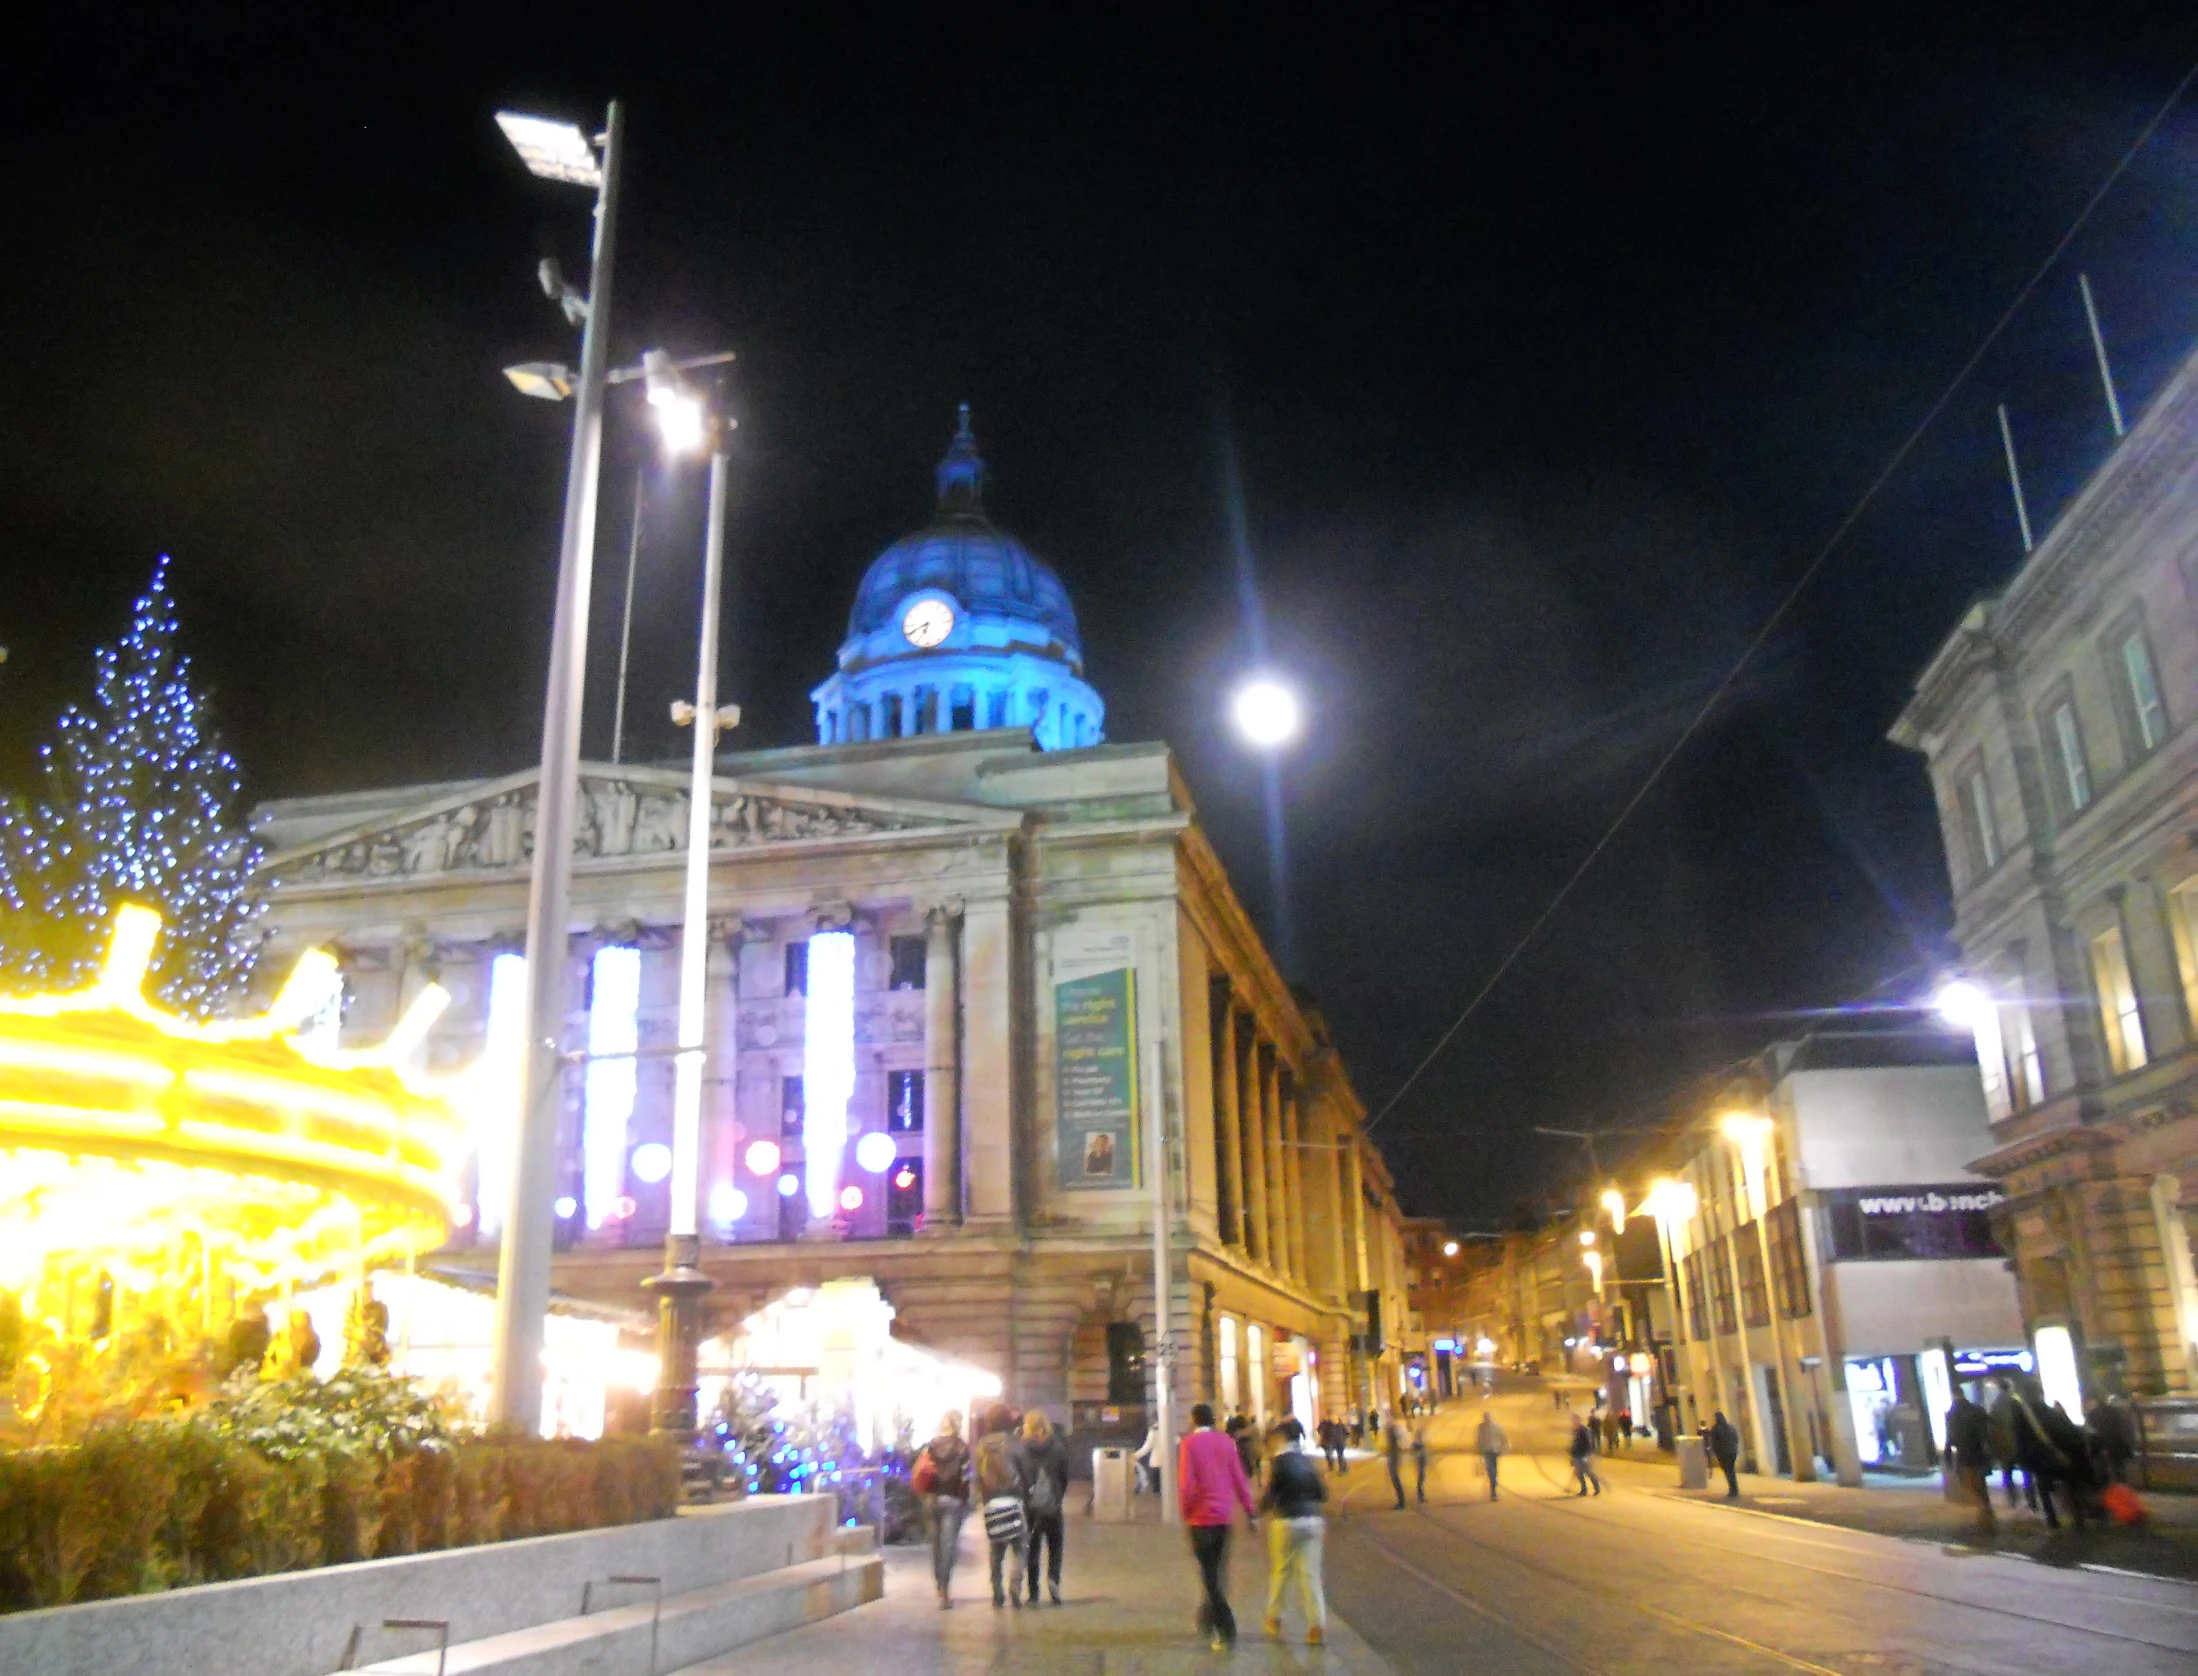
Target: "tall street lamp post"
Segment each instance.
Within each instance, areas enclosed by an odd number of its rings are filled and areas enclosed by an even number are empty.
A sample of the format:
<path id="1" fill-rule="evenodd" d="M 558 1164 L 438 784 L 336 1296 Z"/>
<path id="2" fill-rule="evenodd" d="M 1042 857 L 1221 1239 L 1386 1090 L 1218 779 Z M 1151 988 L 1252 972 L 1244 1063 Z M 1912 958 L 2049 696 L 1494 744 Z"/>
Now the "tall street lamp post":
<path id="1" fill-rule="evenodd" d="M 1675 1245 L 1677 1228 L 1691 1221 L 1697 1212 L 1699 1199 L 1691 1184 L 1662 1177 L 1653 1183 L 1643 1208 L 1655 1219 L 1658 1227 L 1671 1310 L 1675 1345 L 1683 1349 L 1692 1341 L 1686 1322 Z M 1716 1381 L 1722 1384 L 1713 1319 L 1709 1343 Z M 1702 1419 L 1700 1393 L 1695 1393 L 1696 1420 Z M 1691 1370 L 1685 1370 L 1690 1390 L 1693 1383 Z M 1721 1398 L 1711 1406 L 1722 1407 Z"/>
<path id="2" fill-rule="evenodd" d="M 711 451 L 695 701 L 672 706 L 673 721 L 693 725 L 689 826 L 685 867 L 669 1218 L 664 1271 L 643 1283 L 657 1296 L 659 1373 L 653 1404 L 653 1430 L 689 1443 L 697 1431 L 696 1364 L 700 1301 L 714 1283 L 700 1270 L 698 1217 L 708 935 L 707 907 L 715 745 L 719 729 L 738 724 L 738 708 L 718 706 L 716 681 L 731 420 L 711 410 L 679 380 L 676 368 L 661 351 L 652 351 L 644 359 L 648 398 L 674 450 L 706 443 Z"/>
<path id="3" fill-rule="evenodd" d="M 566 1005 L 568 919 L 580 728 L 615 249 L 622 113 L 616 100 L 608 105 L 600 153 L 574 125 L 501 112 L 497 120 L 532 174 L 595 189 L 597 195 L 589 292 L 585 306 L 545 705 L 526 948 L 527 1021 L 510 1180 L 512 1198 L 503 1215 L 492 1353 L 491 1420 L 532 1433 L 540 1428 L 545 1320 L 550 1287 L 557 1096 L 561 1083 L 560 1038 Z"/>

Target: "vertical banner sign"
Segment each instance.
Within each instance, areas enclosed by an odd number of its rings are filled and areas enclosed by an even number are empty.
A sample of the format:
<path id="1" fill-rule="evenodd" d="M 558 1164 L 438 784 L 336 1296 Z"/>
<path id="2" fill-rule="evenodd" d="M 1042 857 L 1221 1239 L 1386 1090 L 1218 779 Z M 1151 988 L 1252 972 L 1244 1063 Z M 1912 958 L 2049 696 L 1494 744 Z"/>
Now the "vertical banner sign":
<path id="1" fill-rule="evenodd" d="M 1136 1023 L 1135 932 L 1070 929 L 1055 934 L 1053 955 L 1057 1180 L 1064 1190 L 1122 1189 L 1135 1186 L 1141 1178 L 1140 1064 Z"/>

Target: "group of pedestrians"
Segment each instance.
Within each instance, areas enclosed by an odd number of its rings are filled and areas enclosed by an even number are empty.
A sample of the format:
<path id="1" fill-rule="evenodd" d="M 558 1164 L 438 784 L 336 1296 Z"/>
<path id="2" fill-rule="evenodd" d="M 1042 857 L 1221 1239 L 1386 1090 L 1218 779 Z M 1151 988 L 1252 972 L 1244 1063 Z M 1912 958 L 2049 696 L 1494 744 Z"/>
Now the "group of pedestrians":
<path id="1" fill-rule="evenodd" d="M 1265 1516 L 1270 1556 L 1270 1584 L 1263 1628 L 1279 1638 L 1286 1595 L 1294 1584 L 1306 1619 L 1308 1644 L 1318 1646 L 1325 1640 L 1326 1609 L 1321 1577 L 1327 1491 L 1322 1475 L 1305 1453 L 1306 1430 L 1295 1418 L 1285 1420 L 1275 1429 L 1276 1450 L 1265 1466 L 1266 1490 L 1256 1499 L 1243 1441 L 1253 1434 L 1241 1427 L 1235 1435 L 1216 1428 L 1213 1408 L 1201 1402 L 1191 1410 L 1192 1429 L 1178 1445 L 1178 1496 L 1203 1588 L 1198 1624 L 1213 1650 L 1225 1651 L 1237 1641 L 1237 1622 L 1227 1597 L 1227 1554 L 1232 1526 L 1238 1511 L 1254 1526 Z"/>
<path id="2" fill-rule="evenodd" d="M 922 1448 L 912 1468 L 911 1487 L 926 1505 L 936 1590 L 941 1610 L 952 1608 L 951 1582 L 961 1534 L 974 1498 L 985 1527 L 994 1608 L 1022 1604 L 1037 1605 L 1042 1555 L 1050 1602 L 1061 1605 L 1061 1578 L 1068 1463 L 1066 1447 L 1044 1412 L 1034 1409 L 1019 1418 L 999 1409 L 987 1418 L 973 1450 L 963 1439 L 961 1414 L 949 1411 L 941 1420 L 939 1433 Z"/>
<path id="3" fill-rule="evenodd" d="M 1988 1385 L 1989 1407 L 1958 1389 L 1947 1417 L 1948 1470 L 1974 1508 L 1983 1530 L 1997 1526 L 1989 1478 L 1997 1469 L 2008 1508 L 2023 1501 L 2056 1530 L 2064 1508 L 2080 1530 L 2096 1511 L 2132 1522 L 2143 1514 L 2126 1480 L 2136 1449 L 2135 1429 L 2125 1405 L 2110 1398 L 2095 1403 L 2080 1423 L 2059 1404 L 2047 1402 L 2036 1382 L 2003 1379 Z"/>

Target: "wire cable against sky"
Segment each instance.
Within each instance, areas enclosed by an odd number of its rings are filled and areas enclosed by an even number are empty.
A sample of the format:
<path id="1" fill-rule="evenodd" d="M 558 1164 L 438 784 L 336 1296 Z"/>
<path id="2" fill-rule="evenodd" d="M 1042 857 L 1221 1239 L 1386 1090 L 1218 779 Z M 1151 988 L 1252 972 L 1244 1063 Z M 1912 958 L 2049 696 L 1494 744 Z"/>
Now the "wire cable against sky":
<path id="1" fill-rule="evenodd" d="M 1670 747 L 1662 755 L 1591 848 L 1412 1072 L 1366 1124 L 1368 1132 L 1381 1122 L 1443 1052 L 1541 932 L 1732 689 L 1848 535 L 1989 352 L 2198 77 L 2198 63 L 2193 63 L 2083 206 L 2069 226 L 1816 553 Z"/>

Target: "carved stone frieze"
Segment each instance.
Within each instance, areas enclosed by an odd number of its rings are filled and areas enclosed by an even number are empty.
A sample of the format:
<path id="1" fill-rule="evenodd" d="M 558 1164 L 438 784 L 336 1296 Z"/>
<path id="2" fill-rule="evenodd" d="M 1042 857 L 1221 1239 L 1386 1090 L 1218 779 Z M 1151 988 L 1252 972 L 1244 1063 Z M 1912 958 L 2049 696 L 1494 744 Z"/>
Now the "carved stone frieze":
<path id="1" fill-rule="evenodd" d="M 527 866 L 532 860 L 535 823 L 535 787 L 524 784 L 376 832 L 353 835 L 277 861 L 272 871 L 279 882 L 297 884 L 503 871 Z M 584 778 L 574 822 L 574 857 L 587 860 L 677 852 L 686 846 L 688 797 L 686 792 L 617 778 Z M 910 829 L 923 823 L 896 813 L 745 791 L 728 791 L 714 798 L 711 827 L 712 853 L 799 841 Z"/>

